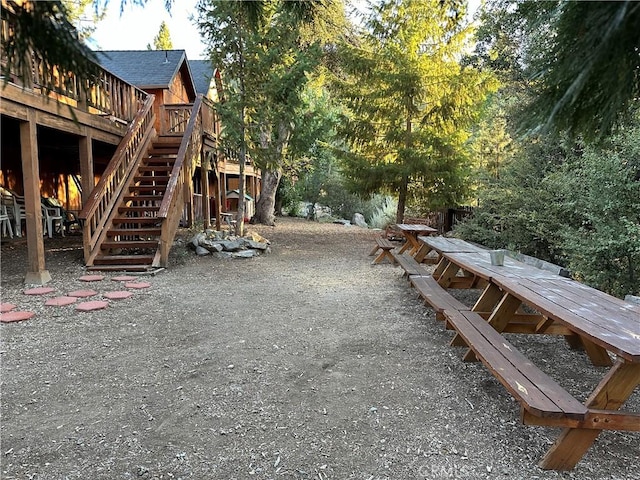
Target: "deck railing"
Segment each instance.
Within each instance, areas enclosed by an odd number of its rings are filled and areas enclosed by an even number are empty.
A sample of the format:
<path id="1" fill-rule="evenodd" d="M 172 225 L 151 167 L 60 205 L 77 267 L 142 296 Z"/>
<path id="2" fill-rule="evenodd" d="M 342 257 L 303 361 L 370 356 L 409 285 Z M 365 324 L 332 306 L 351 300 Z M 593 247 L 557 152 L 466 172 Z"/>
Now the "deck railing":
<path id="1" fill-rule="evenodd" d="M 155 136 L 154 127 L 155 117 L 153 107 L 154 95 L 149 95 L 141 110 L 130 125 L 124 137 L 90 197 L 78 217 L 84 221 L 83 230 L 85 250 L 85 262 L 90 265 L 107 230 L 108 224 L 111 220 L 111 213 L 118 204 L 124 190 L 132 173 L 136 171 L 144 150 Z"/>
<path id="2" fill-rule="evenodd" d="M 161 125 L 163 135 L 177 135 L 181 136 L 185 133 L 192 114 L 194 104 L 166 104 L 161 107 Z M 218 121 L 214 104 L 203 96 L 200 96 L 202 104 L 200 125 L 203 133 L 215 138 L 218 133 Z"/>

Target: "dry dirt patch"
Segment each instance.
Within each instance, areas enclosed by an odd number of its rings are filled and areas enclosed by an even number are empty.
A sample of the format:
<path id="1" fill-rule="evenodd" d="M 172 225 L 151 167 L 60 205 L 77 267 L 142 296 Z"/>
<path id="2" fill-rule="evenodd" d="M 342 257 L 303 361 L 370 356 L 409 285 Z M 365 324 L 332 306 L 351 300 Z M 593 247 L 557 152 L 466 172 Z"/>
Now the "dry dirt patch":
<path id="1" fill-rule="evenodd" d="M 37 317 L 25 322 L 0 326 L 2 371 L 2 479 L 278 479 L 392 479 L 483 478 L 528 479 L 532 478 L 637 479 L 640 441 L 638 434 L 604 432 L 573 472 L 544 472 L 535 465 L 557 434 L 557 430 L 520 425 L 517 404 L 481 365 L 461 362 L 461 351 L 448 346 L 451 335 L 417 299 L 397 267 L 370 265 L 374 231 L 281 218 L 275 228 L 251 226 L 272 242 L 272 253 L 253 259 L 222 260 L 196 256 L 181 247 L 173 250 L 171 269 L 146 279 L 152 286 L 97 312 L 77 313 L 72 306 L 51 308 L 32 303 Z M 584 398 L 604 372 L 589 365 L 584 355 L 570 351 L 557 339 L 512 338 L 514 342 L 579 398 Z M 60 247 L 46 255 L 57 294 L 83 287 L 76 280 L 84 273 L 78 248 Z M 25 305 L 21 278 L 24 272 L 23 248 L 2 246 L 2 301 Z M 637 395 L 631 400 L 638 411 Z"/>

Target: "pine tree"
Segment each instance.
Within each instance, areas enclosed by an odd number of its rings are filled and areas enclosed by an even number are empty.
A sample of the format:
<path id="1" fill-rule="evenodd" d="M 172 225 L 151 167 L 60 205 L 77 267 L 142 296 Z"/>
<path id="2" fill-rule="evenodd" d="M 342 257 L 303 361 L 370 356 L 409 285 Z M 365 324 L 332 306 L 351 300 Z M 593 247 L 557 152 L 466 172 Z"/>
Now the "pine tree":
<path id="1" fill-rule="evenodd" d="M 464 143 L 468 136 L 464 128 L 476 115 L 478 106 L 495 83 L 490 76 L 481 74 L 471 67 L 462 67 L 458 60 L 467 46 L 472 30 L 463 22 L 465 2 L 432 0 L 391 0 L 372 7 L 361 44 L 355 45 L 344 44 L 339 53 L 343 60 L 343 73 L 336 83 L 337 90 L 349 111 L 343 122 L 343 132 L 352 149 L 344 154 L 345 170 L 355 190 L 365 193 L 384 191 L 398 196 L 397 221 L 401 223 L 411 190 L 420 196 L 427 196 L 432 207 L 457 202 L 463 189 Z"/>

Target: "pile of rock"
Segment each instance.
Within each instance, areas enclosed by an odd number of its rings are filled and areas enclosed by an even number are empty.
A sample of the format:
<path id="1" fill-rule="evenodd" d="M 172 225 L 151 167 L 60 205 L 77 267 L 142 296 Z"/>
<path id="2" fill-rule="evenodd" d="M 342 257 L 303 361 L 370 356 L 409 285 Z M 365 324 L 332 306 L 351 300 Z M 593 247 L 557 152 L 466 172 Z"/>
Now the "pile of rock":
<path id="1" fill-rule="evenodd" d="M 219 258 L 249 258 L 257 256 L 261 254 L 270 252 L 270 241 L 254 232 L 250 232 L 243 237 L 231 235 L 226 231 L 206 230 L 205 232 L 197 233 L 191 240 L 188 245 L 194 250 L 197 255 L 202 256 L 212 254 Z"/>

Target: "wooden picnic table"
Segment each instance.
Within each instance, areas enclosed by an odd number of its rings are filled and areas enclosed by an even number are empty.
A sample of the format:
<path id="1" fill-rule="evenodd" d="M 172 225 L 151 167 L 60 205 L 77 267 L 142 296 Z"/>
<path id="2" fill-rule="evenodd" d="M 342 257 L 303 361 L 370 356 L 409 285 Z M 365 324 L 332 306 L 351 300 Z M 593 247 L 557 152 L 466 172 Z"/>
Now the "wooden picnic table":
<path id="1" fill-rule="evenodd" d="M 583 347 L 593 364 L 611 367 L 584 403 L 585 412 L 568 415 L 537 415 L 526 409 L 522 413 L 523 423 L 565 428 L 539 464 L 543 469 L 571 470 L 592 444 L 603 429 L 634 431 L 640 431 L 640 412 L 622 412 L 618 410 L 640 385 L 640 306 L 623 301 L 580 283 L 506 257 L 503 266 L 492 266 L 488 250 L 474 250 L 476 246 L 459 243 L 446 245 L 440 240 L 427 238 L 421 240 L 438 250 L 441 260 L 432 275 L 442 288 L 470 288 L 482 284 L 484 288 L 480 297 L 471 310 L 481 316 L 500 334 L 507 332 L 563 335 L 571 346 Z"/>
<path id="2" fill-rule="evenodd" d="M 461 239 L 438 236 L 426 236 L 418 235 L 417 239 L 420 245 L 414 256 L 415 260 L 419 263 L 436 263 L 440 260 L 442 252 L 468 252 L 487 251 L 484 248 L 467 242 Z M 427 256 L 432 252 L 437 253 L 437 258 L 433 259 L 431 262 L 427 261 Z"/>
<path id="3" fill-rule="evenodd" d="M 408 250 L 412 257 L 419 249 L 421 244 L 418 240 L 418 235 L 431 235 L 437 233 L 437 229 L 421 224 L 396 224 L 392 226 L 392 228 L 402 233 L 406 240 L 405 244 L 400 249 L 398 253 L 401 254 Z"/>

